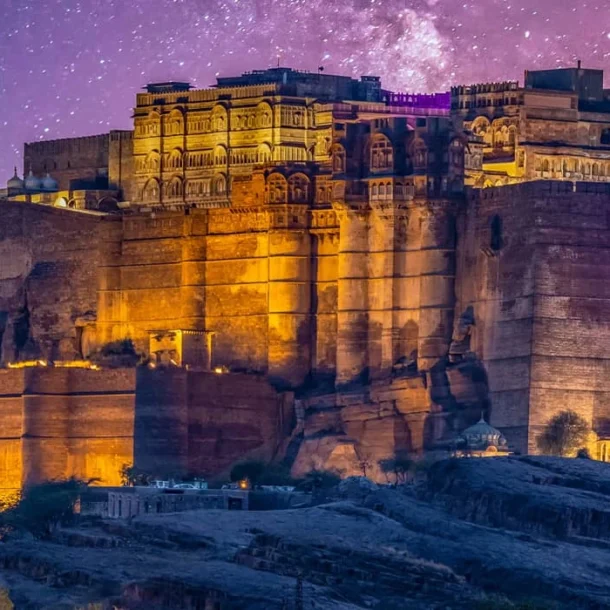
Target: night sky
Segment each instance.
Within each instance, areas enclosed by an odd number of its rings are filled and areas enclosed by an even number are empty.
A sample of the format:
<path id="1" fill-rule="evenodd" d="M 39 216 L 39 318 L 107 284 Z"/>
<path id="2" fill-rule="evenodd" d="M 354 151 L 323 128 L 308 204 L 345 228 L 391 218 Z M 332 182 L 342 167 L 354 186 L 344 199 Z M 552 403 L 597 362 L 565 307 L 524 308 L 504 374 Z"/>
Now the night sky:
<path id="1" fill-rule="evenodd" d="M 213 84 L 216 75 L 231 75 L 277 65 L 278 55 L 283 66 L 313 70 L 322 65 L 328 73 L 381 75 L 385 89 L 415 92 L 445 90 L 451 84 L 522 78 L 524 69 L 563 67 L 582 59 L 584 66 L 610 69 L 610 0 L 592 0 L 582 3 L 563 0 L 413 0 L 0 0 L 0 184 L 10 177 L 14 163 L 20 167 L 23 141 L 102 133 L 110 128 L 130 128 L 130 112 L 136 92 L 148 82 L 158 80 L 187 80 L 199 88 Z"/>

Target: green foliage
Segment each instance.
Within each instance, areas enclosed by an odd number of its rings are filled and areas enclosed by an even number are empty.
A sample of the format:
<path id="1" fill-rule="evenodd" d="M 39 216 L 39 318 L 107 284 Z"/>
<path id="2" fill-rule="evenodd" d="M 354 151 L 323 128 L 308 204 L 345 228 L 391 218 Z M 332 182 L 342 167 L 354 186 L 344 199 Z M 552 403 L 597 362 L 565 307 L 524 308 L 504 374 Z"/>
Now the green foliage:
<path id="1" fill-rule="evenodd" d="M 134 344 L 131 339 L 126 339 L 117 341 L 105 344 L 101 350 L 101 354 L 106 357 L 111 356 L 137 356 Z"/>
<path id="2" fill-rule="evenodd" d="M 236 464 L 232 469 L 230 475 L 231 481 L 236 482 L 241 480 L 248 479 L 252 485 L 259 484 L 261 478 L 267 467 L 265 463 L 260 461 L 252 460 Z"/>
<path id="3" fill-rule="evenodd" d="M 0 527 L 29 532 L 38 538 L 48 538 L 58 525 L 70 523 L 74 518 L 76 507 L 81 493 L 92 481 L 87 482 L 73 478 L 62 481 L 53 481 L 29 486 L 23 489 L 20 500 L 15 506 L 0 514 Z"/>
<path id="4" fill-rule="evenodd" d="M 305 477 L 298 483 L 298 488 L 303 491 L 317 491 L 330 489 L 338 485 L 341 480 L 341 476 L 338 472 L 330 470 L 323 470 L 313 469 L 305 475 Z"/>
<path id="5" fill-rule="evenodd" d="M 144 486 L 149 484 L 153 478 L 150 474 L 132 465 L 124 464 L 121 469 L 120 473 L 121 479 L 122 486 Z"/>
<path id="6" fill-rule="evenodd" d="M 257 482 L 261 485 L 266 485 L 289 486 L 295 485 L 295 481 L 290 472 L 290 468 L 283 464 L 270 464 L 266 465 Z"/>
<path id="7" fill-rule="evenodd" d="M 382 460 L 379 463 L 380 468 L 389 482 L 393 476 L 395 484 L 404 484 L 408 479 L 415 466 L 415 463 L 406 452 L 397 452 L 393 457 Z"/>
<path id="8" fill-rule="evenodd" d="M 587 421 L 576 413 L 568 410 L 561 412 L 550 420 L 546 426 L 542 434 L 537 441 L 538 446 L 542 454 L 560 456 L 573 456 L 578 449 L 586 445 L 591 431 L 590 427 Z"/>

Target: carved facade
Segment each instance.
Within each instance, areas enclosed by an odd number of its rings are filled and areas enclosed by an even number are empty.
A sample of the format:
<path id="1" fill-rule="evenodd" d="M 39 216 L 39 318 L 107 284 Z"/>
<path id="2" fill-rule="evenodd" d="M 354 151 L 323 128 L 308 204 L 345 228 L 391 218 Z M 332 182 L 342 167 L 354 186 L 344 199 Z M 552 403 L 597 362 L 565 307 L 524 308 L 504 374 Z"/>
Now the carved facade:
<path id="1" fill-rule="evenodd" d="M 132 431 L 136 447 L 157 447 L 138 455 L 145 462 L 164 445 L 184 472 L 195 465 L 208 474 L 228 465 L 230 437 L 246 452 L 262 446 L 266 455 L 284 455 L 291 425 L 291 447 L 298 446 L 294 472 L 342 464 L 349 459 L 376 461 L 400 450 L 417 451 L 441 445 L 485 412 L 518 451 L 534 451 L 536 435 L 558 406 L 580 410 L 604 438 L 609 434 L 610 402 L 598 388 L 604 378 L 607 315 L 594 285 L 578 274 L 602 281 L 610 272 L 604 262 L 610 195 L 605 184 L 570 184 L 594 175 L 604 182 L 601 165 L 610 155 L 603 136 L 610 117 L 603 100 L 583 102 L 582 93 L 550 90 L 542 76 L 530 76 L 525 89 L 508 84 L 452 90 L 453 111 L 439 106 L 439 99 L 387 94 L 376 78 L 353 79 L 275 69 L 219 81 L 218 88 L 193 91 L 184 82 L 152 85 L 136 99 L 133 134 L 111 137 L 107 166 L 116 206 L 103 209 L 93 195 L 80 206 L 62 206 L 54 193 L 34 193 L 14 182 L 5 209 L 20 231 L 2 229 L 3 247 L 24 252 L 21 260 L 0 267 L 0 328 L 3 364 L 27 360 L 91 359 L 103 367 L 132 360 L 157 369 L 145 372 L 154 396 L 134 381 L 132 407 L 139 423 Z M 224 381 L 239 373 L 266 378 L 280 394 L 264 389 L 265 433 L 258 432 L 249 415 L 245 427 L 225 413 L 222 428 L 205 416 L 206 399 L 220 409 L 222 394 L 214 395 L 214 370 Z M 539 157 L 585 162 L 584 174 L 537 174 Z M 584 350 L 561 338 L 560 325 L 574 338 L 587 326 L 591 344 Z M 558 370 L 562 354 L 587 382 L 577 389 L 573 375 Z M 31 144 L 27 157 L 34 167 L 49 152 Z M 202 374 L 208 398 L 194 396 L 195 370 Z M 164 377 L 173 368 L 186 374 L 178 386 Z M 293 392 L 299 393 L 292 418 L 285 414 Z M 160 435 L 146 445 L 147 421 Z M 499 181 L 532 183 L 479 189 Z M 118 355 L 128 340 L 136 353 Z M 243 408 L 252 413 L 248 396 L 239 397 Z M 551 256 L 559 252 L 563 263 L 558 267 Z M 560 178 L 571 183 L 531 181 Z M 202 455 L 214 466 L 202 467 Z"/>

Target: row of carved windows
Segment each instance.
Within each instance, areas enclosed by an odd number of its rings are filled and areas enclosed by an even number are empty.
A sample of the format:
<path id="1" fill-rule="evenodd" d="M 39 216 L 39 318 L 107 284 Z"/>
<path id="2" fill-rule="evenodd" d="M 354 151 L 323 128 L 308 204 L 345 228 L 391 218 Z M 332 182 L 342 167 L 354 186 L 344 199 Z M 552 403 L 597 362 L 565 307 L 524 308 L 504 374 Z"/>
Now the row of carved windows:
<path id="1" fill-rule="evenodd" d="M 213 150 L 183 153 L 178 148 L 164 156 L 164 169 L 174 169 L 207 167 L 217 165 L 227 165 L 227 151 L 225 147 L 219 145 Z M 271 147 L 265 143 L 254 149 L 239 149 L 231 153 L 231 164 L 245 164 L 266 163 L 272 161 L 272 154 Z M 160 168 L 160 154 L 154 150 L 146 156 L 136 159 L 136 172 L 157 172 Z"/>
<path id="2" fill-rule="evenodd" d="M 479 117 L 471 124 L 471 129 L 474 134 L 483 137 L 484 142 L 488 147 L 501 148 L 509 147 L 514 149 L 517 138 L 517 129 L 515 125 L 511 125 L 492 123 L 485 117 Z"/>
<path id="3" fill-rule="evenodd" d="M 386 182 L 382 183 L 374 183 L 370 185 L 370 195 L 372 200 L 378 200 L 391 199 L 393 192 L 393 186 L 391 182 Z"/>
<path id="4" fill-rule="evenodd" d="M 538 171 L 561 174 L 565 177 L 573 173 L 593 177 L 610 177 L 610 163 L 584 161 L 575 159 L 569 159 L 546 158 L 537 156 L 535 169 Z"/>
<path id="5" fill-rule="evenodd" d="M 394 149 L 388 138 L 378 138 L 372 143 L 370 151 L 370 167 L 372 172 L 388 172 L 394 170 Z M 346 170 L 346 153 L 345 149 L 342 145 L 337 143 L 332 146 L 331 150 L 333 171 L 336 173 L 344 173 Z M 413 153 L 414 165 L 421 168 L 427 166 L 428 160 L 428 150 L 423 140 L 417 140 L 413 145 Z M 463 146 L 460 141 L 453 140 L 459 144 L 452 143 L 452 161 L 456 164 L 463 165 Z"/>
<path id="6" fill-rule="evenodd" d="M 267 180 L 266 189 L 267 201 L 272 204 L 285 203 L 308 203 L 310 195 L 310 180 L 304 174 L 296 174 L 292 176 L 287 180 L 283 175 L 275 173 L 271 175 Z"/>
<path id="7" fill-rule="evenodd" d="M 203 133 L 223 131 L 227 129 L 229 125 L 227 111 L 223 106 L 217 106 L 208 114 L 204 115 L 188 116 L 187 123 L 189 133 Z M 236 130 L 243 129 L 266 128 L 271 127 L 273 122 L 271 106 L 263 101 L 256 109 L 250 111 L 231 114 L 231 128 Z M 136 136 L 146 137 L 160 135 L 160 117 L 158 113 L 152 111 L 146 120 L 137 121 L 135 128 Z M 184 116 L 180 111 L 174 110 L 168 115 L 163 117 L 163 135 L 180 135 L 184 133 Z M 291 124 L 302 124 L 302 119 L 297 119 L 289 112 Z"/>
<path id="8" fill-rule="evenodd" d="M 227 194 L 227 181 L 225 175 L 217 175 L 211 180 L 189 181 L 185 184 L 183 180 L 176 176 L 170 180 L 160 184 L 157 179 L 152 179 L 147 182 L 142 191 L 142 201 L 150 203 L 159 201 L 162 190 L 164 199 L 181 199 L 186 192 L 186 197 L 214 195 L 221 196 Z"/>

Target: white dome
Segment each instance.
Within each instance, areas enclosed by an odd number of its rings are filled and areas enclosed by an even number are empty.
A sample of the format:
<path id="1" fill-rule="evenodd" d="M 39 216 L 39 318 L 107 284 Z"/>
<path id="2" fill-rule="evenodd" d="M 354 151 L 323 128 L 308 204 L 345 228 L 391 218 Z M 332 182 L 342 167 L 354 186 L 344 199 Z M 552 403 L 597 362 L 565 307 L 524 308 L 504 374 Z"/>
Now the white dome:
<path id="1" fill-rule="evenodd" d="M 26 190 L 31 191 L 36 191 L 41 189 L 41 180 L 34 176 L 31 169 L 28 175 L 25 180 L 25 186 Z"/>
<path id="2" fill-rule="evenodd" d="M 14 173 L 13 177 L 10 178 L 7 183 L 7 188 L 10 190 L 22 190 L 24 187 L 24 181 L 18 176 L 17 172 L 17 168 L 15 167 Z"/>
<path id="3" fill-rule="evenodd" d="M 499 431 L 489 424 L 481 417 L 480 421 L 476 424 L 468 428 L 460 435 L 459 439 L 466 443 L 467 447 L 473 449 L 486 448 L 490 446 L 498 448 L 506 446 L 506 440 L 500 431 Z"/>
<path id="4" fill-rule="evenodd" d="M 58 191 L 58 182 L 47 173 L 45 177 L 41 180 L 41 187 L 46 191 Z"/>

